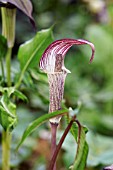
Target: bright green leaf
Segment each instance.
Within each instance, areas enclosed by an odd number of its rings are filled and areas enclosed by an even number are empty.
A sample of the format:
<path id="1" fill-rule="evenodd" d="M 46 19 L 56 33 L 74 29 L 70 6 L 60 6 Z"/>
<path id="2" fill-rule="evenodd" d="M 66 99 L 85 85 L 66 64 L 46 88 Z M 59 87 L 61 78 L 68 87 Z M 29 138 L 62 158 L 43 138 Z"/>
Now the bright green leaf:
<path id="1" fill-rule="evenodd" d="M 14 129 L 17 123 L 17 117 L 14 118 L 10 117 L 2 106 L 0 106 L 0 123 L 4 129 L 5 130 L 9 129 L 11 131 Z"/>
<path id="2" fill-rule="evenodd" d="M 11 97 L 12 94 L 23 100 L 26 100 L 27 102 L 27 97 L 22 93 L 18 90 L 17 90 L 13 87 L 7 87 L 9 88 L 5 87 L 7 88 L 0 88 L 1 93 L 2 91 L 2 96 L 0 102 L 0 122 L 3 128 L 6 130 L 6 129 L 13 130 L 17 122 L 16 107 L 16 105 L 10 100 L 12 100 Z"/>
<path id="3" fill-rule="evenodd" d="M 46 114 L 40 117 L 34 121 L 28 126 L 24 132 L 22 137 L 17 147 L 17 150 L 20 146 L 29 135 L 37 128 L 43 123 L 54 117 L 65 114 L 68 112 L 68 109 L 63 109 L 65 110 L 60 110 L 52 113 Z"/>
<path id="4" fill-rule="evenodd" d="M 7 51 L 7 42 L 6 38 L 1 35 L 0 36 L 0 59 L 5 56 L 5 55 Z"/>
<path id="5" fill-rule="evenodd" d="M 10 100 L 7 93 L 5 92 L 2 97 L 1 99 L 0 112 L 0 122 L 3 128 L 6 130 L 6 129 L 13 130 L 17 123 L 16 109 L 16 105 L 10 101 Z"/>
<path id="6" fill-rule="evenodd" d="M 23 76 L 26 70 L 30 69 L 28 68 L 34 68 L 32 67 L 38 66 L 38 65 L 40 58 L 42 55 L 44 51 L 47 47 L 52 41 L 53 39 L 52 34 L 52 30 L 51 28 L 49 29 L 43 30 L 39 32 L 37 32 L 36 36 L 22 45 L 20 47 L 18 53 L 18 58 L 20 62 L 20 66 L 21 70 L 20 76 L 16 86 L 17 87 L 19 86 L 21 81 L 22 81 Z"/>
<path id="7" fill-rule="evenodd" d="M 29 68 L 34 68 L 32 67 L 37 66 L 41 56 L 46 48 L 52 41 L 53 40 L 52 36 L 52 32 L 51 28 L 49 29 L 43 30 L 39 32 L 37 32 L 36 36 L 22 45 L 21 45 L 19 49 L 18 56 L 20 63 L 20 65 L 21 69 L 26 71 Z"/>
<path id="8" fill-rule="evenodd" d="M 10 101 L 8 96 L 7 93 L 4 93 L 1 99 L 1 103 L 7 114 L 9 116 L 13 118 L 15 118 L 16 105 L 14 104 Z"/>

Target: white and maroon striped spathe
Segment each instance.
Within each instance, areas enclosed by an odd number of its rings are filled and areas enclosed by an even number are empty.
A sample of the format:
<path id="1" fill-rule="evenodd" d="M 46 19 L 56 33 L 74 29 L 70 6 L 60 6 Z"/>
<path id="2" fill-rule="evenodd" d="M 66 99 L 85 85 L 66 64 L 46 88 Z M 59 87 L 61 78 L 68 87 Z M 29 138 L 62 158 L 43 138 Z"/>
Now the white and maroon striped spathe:
<path id="1" fill-rule="evenodd" d="M 82 45 L 86 44 L 90 45 L 90 46 L 92 50 L 92 55 L 90 59 L 90 63 L 91 63 L 94 57 L 94 53 L 95 49 L 94 45 L 90 42 L 85 40 L 79 39 L 70 39 L 66 38 L 68 39 L 63 39 L 57 40 L 52 43 L 47 47 L 42 56 L 40 60 L 40 69 L 44 71 L 45 72 L 54 73 L 55 63 L 57 54 L 61 54 L 63 57 L 64 58 L 67 52 L 71 47 L 71 46 L 76 45 Z"/>

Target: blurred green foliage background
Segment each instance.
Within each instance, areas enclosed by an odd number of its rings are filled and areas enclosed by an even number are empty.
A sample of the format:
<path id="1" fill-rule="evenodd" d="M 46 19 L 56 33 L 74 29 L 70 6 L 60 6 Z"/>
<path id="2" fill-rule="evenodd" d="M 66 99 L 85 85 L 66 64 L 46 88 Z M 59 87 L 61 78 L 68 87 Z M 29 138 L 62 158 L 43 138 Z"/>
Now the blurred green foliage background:
<path id="1" fill-rule="evenodd" d="M 36 22 L 37 31 L 48 28 L 54 25 L 53 31 L 54 39 L 69 38 L 79 38 L 86 39 L 92 42 L 95 46 L 96 51 L 94 60 L 92 64 L 89 64 L 89 60 L 91 53 L 91 49 L 86 45 L 78 47 L 79 46 L 73 46 L 66 55 L 65 62 L 66 67 L 72 72 L 67 76 L 65 86 L 64 99 L 66 106 L 75 109 L 78 101 L 81 101 L 82 105 L 80 113 L 78 117 L 81 122 L 88 127 L 89 131 L 87 135 L 87 139 L 89 146 L 89 153 L 86 170 L 102 170 L 105 166 L 113 164 L 113 0 L 45 0 L 32 0 L 33 6 L 33 15 Z M 48 112 L 49 98 L 48 84 L 46 75 L 41 73 L 37 64 L 37 68 L 32 69 L 24 75 L 24 83 L 22 87 L 23 92 L 29 97 L 29 103 L 24 105 L 19 100 L 18 107 L 19 122 L 13 133 L 14 137 L 13 141 L 12 148 L 16 145 L 28 123 L 43 114 Z M 45 170 L 45 163 L 48 162 L 49 132 L 49 126 L 47 124 L 42 126 L 26 140 L 24 146 L 20 149 L 16 161 L 12 155 L 12 169 L 15 170 L 19 169 L 38 170 Z M 13 58 L 12 63 L 13 71 L 18 72 L 17 52 L 20 44 L 30 39 L 35 35 L 35 31 L 26 16 L 18 10 L 17 15 L 16 38 L 15 46 L 13 50 Z M 76 148 L 74 144 L 73 137 L 69 134 L 65 141 L 61 152 L 58 159 L 58 170 L 66 170 L 72 163 L 74 159 Z M 62 132 L 65 123 L 63 119 L 60 129 L 59 127 L 58 139 Z M 23 86 L 27 84 L 27 88 Z"/>

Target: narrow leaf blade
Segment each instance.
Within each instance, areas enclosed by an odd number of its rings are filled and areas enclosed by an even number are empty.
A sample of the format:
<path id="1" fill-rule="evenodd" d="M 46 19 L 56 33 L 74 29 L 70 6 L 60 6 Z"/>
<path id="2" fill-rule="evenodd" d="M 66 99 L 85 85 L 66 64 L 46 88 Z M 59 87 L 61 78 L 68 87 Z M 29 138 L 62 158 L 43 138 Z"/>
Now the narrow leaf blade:
<path id="1" fill-rule="evenodd" d="M 66 109 L 62 110 L 60 110 L 52 113 L 46 114 L 40 117 L 34 121 L 28 126 L 24 132 L 22 137 L 17 147 L 17 150 L 20 146 L 29 135 L 37 128 L 43 123 L 54 117 L 62 115 L 67 113 L 69 111 Z"/>
<path id="2" fill-rule="evenodd" d="M 27 97 L 20 91 L 19 90 L 15 90 L 14 92 L 15 96 L 16 96 L 20 99 L 24 101 L 28 101 Z"/>
<path id="3" fill-rule="evenodd" d="M 87 158 L 88 152 L 88 144 L 86 142 L 85 135 L 86 137 L 85 132 L 85 131 L 83 127 L 84 126 L 79 125 L 81 126 L 78 128 L 80 128 L 80 132 L 78 141 L 77 154 L 76 155 L 74 164 L 72 170 L 84 170 L 85 168 Z"/>

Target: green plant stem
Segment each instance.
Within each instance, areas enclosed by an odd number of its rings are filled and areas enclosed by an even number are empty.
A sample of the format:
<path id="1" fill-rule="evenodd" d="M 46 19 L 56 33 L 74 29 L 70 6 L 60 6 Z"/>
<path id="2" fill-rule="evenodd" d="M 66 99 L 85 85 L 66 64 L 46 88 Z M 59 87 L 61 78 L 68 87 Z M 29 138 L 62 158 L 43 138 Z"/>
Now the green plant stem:
<path id="1" fill-rule="evenodd" d="M 2 134 L 2 170 L 10 170 L 10 148 L 11 134 L 9 131 L 9 130 L 4 131 L 6 130 L 4 130 Z"/>
<path id="2" fill-rule="evenodd" d="M 24 75 L 26 68 L 24 66 L 24 68 L 21 72 L 20 76 L 16 84 L 15 83 L 15 88 L 18 89 L 20 85 Z"/>
<path id="3" fill-rule="evenodd" d="M 15 9 L 11 9 L 2 7 L 1 9 L 2 19 L 2 34 L 7 40 L 7 45 L 8 47 L 5 60 L 6 60 L 6 70 L 7 82 L 7 86 L 10 87 L 11 85 L 11 61 L 12 49 L 14 45 L 15 37 L 15 29 L 16 13 L 16 7 Z M 9 129 L 5 130 L 7 131 L 3 130 L 2 137 L 2 150 L 3 148 L 2 153 L 2 170 L 10 170 L 10 150 L 11 136 L 11 132 L 10 134 Z"/>
<path id="4" fill-rule="evenodd" d="M 1 59 L 0 63 L 1 61 L 1 69 L 3 80 L 5 80 L 5 76 L 3 63 L 3 59 Z"/>
<path id="5" fill-rule="evenodd" d="M 11 86 L 11 58 L 12 52 L 12 48 L 8 48 L 6 56 L 6 62 L 7 76 L 7 83 L 8 87 Z"/>
<path id="6" fill-rule="evenodd" d="M 7 39 L 7 43 L 8 47 L 12 47 L 14 46 L 15 36 L 15 25 L 16 15 L 16 11 L 15 7 L 14 9 L 5 8 L 3 7 L 1 8 L 2 20 L 2 35 Z"/>
<path id="7" fill-rule="evenodd" d="M 7 40 L 8 50 L 7 48 L 6 60 L 7 80 L 7 86 L 11 86 L 11 63 L 10 63 L 11 61 L 12 49 L 14 45 L 15 37 L 15 25 L 16 13 L 16 9 L 2 8 L 1 7 L 2 21 L 2 34 Z"/>

